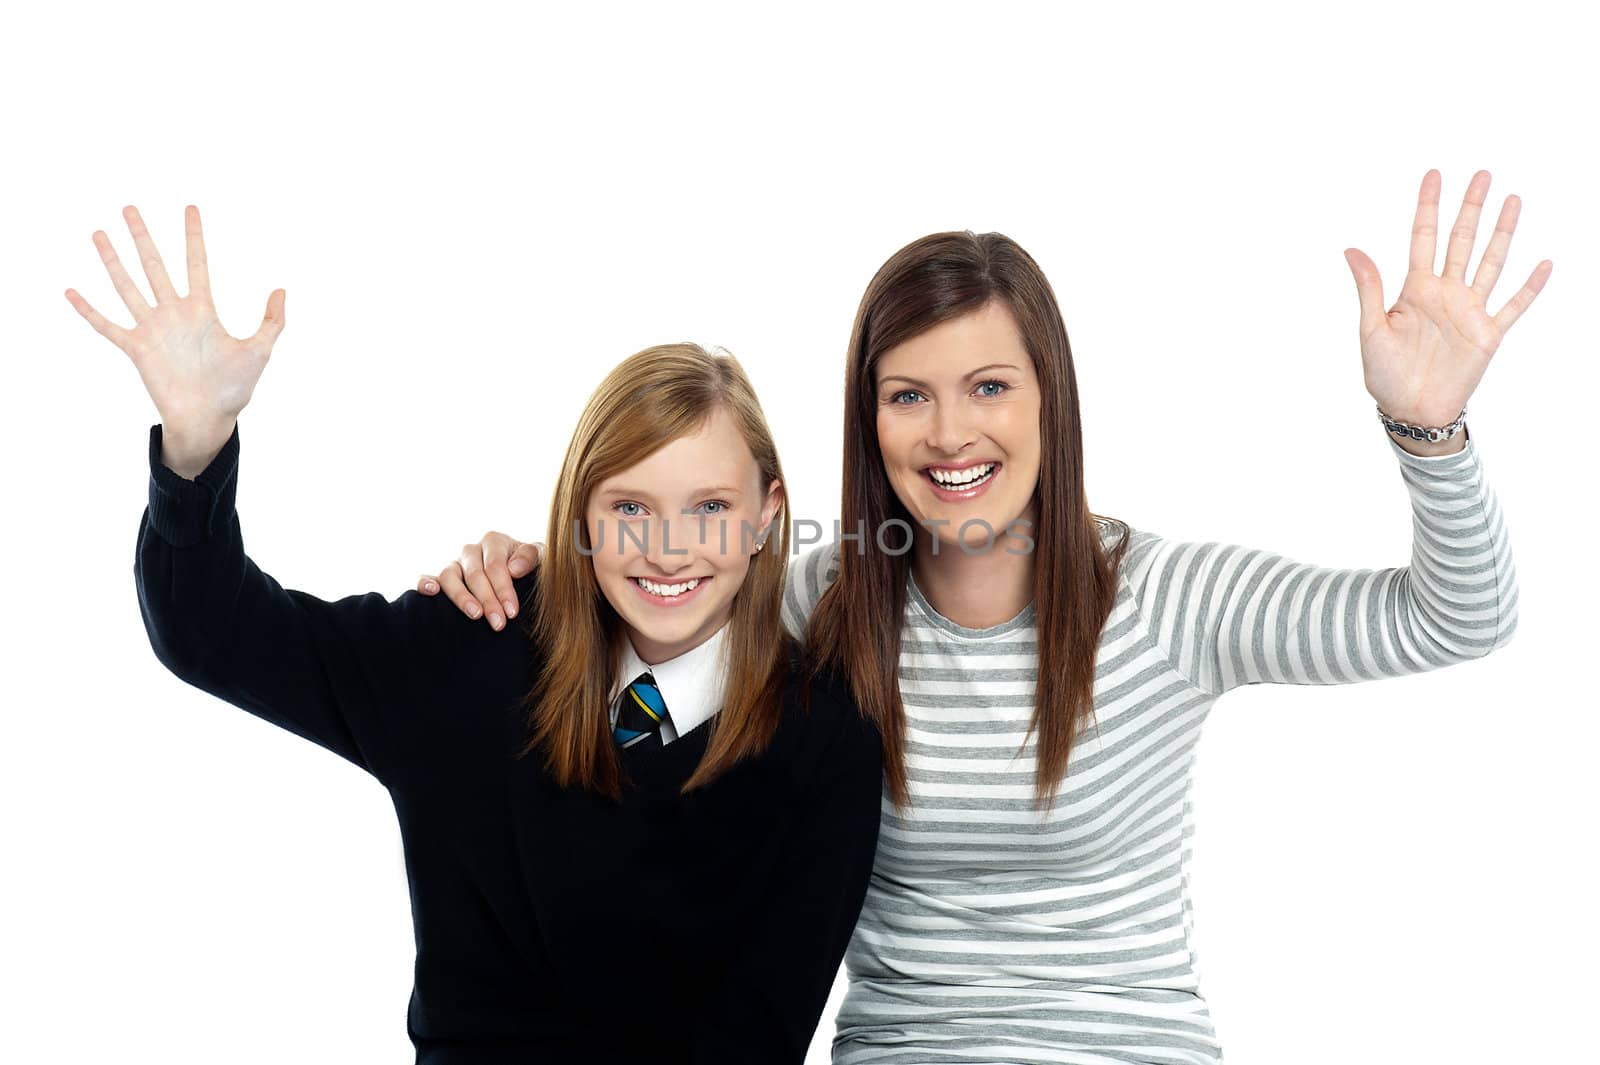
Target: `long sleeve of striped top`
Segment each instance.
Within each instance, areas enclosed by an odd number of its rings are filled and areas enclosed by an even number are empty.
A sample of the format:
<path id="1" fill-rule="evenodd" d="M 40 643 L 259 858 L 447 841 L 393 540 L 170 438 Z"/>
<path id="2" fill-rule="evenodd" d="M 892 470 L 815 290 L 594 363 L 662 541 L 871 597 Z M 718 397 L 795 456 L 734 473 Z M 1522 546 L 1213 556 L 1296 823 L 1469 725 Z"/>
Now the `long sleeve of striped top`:
<path id="1" fill-rule="evenodd" d="M 1147 530 L 1134 530 L 1121 572 L 1160 645 L 1167 649 L 1180 673 L 1213 695 L 1249 683 L 1345 683 L 1420 672 L 1483 655 L 1511 641 L 1518 620 L 1516 574 L 1504 520 L 1470 436 L 1461 452 L 1444 456 L 1415 456 L 1388 438 L 1412 502 L 1413 540 L 1410 566 L 1379 569 L 1335 569 L 1294 561 L 1269 551 L 1219 543 L 1173 542 Z M 812 608 L 837 574 L 837 544 L 824 543 L 790 568 L 782 618 L 789 632 L 802 639 Z"/>
<path id="2" fill-rule="evenodd" d="M 1349 683 L 1433 669 L 1485 655 L 1513 637 L 1518 592 L 1505 525 L 1471 438 L 1457 455 L 1416 457 L 1389 440 L 1412 506 L 1413 549 L 1408 567 L 1333 570 L 1242 546 L 1174 541 L 1134 528 L 1096 654 L 1095 725 L 1079 736 L 1054 806 L 1041 811 L 1033 805 L 1034 746 L 1029 731 L 1037 678 L 1037 630 L 1031 603 L 1011 620 L 982 630 L 964 627 L 939 614 L 909 579 L 897 679 L 905 712 L 910 807 L 898 811 L 885 797 L 873 876 L 846 958 L 849 989 L 837 1019 L 834 1065 L 927 1062 L 1219 1063 L 1223 1055 L 1200 985 L 1187 874 L 1193 825 L 1190 789 L 1199 731 L 1219 695 L 1246 683 Z M 838 544 L 814 548 L 792 567 L 783 611 L 797 636 L 838 569 Z M 1102 535 L 1111 547 L 1121 529 L 1103 521 Z"/>
<path id="3" fill-rule="evenodd" d="M 1296 562 L 1270 552 L 1217 543 L 1174 543 L 1142 530 L 1133 534 L 1123 571 L 1153 636 L 1180 673 L 1211 695 L 1252 683 L 1337 684 L 1421 672 L 1485 655 L 1512 639 L 1517 621 L 1516 575 L 1504 521 L 1470 438 L 1462 452 L 1443 456 L 1414 456 L 1388 437 L 1411 498 L 1413 537 L 1410 565 L 1401 568 L 1340 570 Z"/>

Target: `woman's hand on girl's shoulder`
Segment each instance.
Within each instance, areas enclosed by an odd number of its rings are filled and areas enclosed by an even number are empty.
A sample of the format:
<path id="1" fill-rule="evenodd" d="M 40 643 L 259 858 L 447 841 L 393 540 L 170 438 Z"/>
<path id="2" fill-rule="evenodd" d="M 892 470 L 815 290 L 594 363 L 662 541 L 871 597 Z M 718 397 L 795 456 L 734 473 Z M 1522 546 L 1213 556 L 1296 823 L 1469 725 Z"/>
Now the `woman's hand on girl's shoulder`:
<path id="1" fill-rule="evenodd" d="M 465 544 L 458 559 L 450 563 L 437 575 L 422 575 L 416 589 L 422 594 L 432 596 L 442 591 L 462 612 L 475 619 L 486 617 L 496 631 L 504 629 L 508 619 L 515 618 L 518 612 L 518 597 L 512 578 L 524 576 L 539 566 L 542 544 L 518 542 L 504 533 L 489 531 L 480 542 Z"/>

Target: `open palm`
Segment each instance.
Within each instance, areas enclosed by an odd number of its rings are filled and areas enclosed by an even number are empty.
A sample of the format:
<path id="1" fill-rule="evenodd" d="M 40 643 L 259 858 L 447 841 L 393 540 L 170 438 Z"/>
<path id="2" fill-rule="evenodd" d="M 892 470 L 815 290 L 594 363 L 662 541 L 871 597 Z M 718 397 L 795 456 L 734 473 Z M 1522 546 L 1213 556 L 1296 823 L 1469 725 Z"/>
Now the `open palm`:
<path id="1" fill-rule="evenodd" d="M 1356 281 L 1360 303 L 1360 337 L 1366 387 L 1388 416 L 1419 425 L 1436 426 L 1451 423 L 1466 405 L 1506 332 L 1530 305 L 1549 277 L 1553 264 L 1547 259 L 1537 265 L 1524 285 L 1494 316 L 1487 313 L 1486 302 L 1503 266 L 1520 210 L 1520 198 L 1508 195 L 1471 285 L 1464 278 L 1490 181 L 1489 172 L 1480 170 L 1471 180 L 1451 234 L 1442 273 L 1434 274 L 1441 179 L 1438 170 L 1430 170 L 1423 178 L 1411 237 L 1408 273 L 1394 307 L 1384 311 L 1382 285 L 1375 263 L 1357 248 L 1346 249 L 1346 257 Z"/>
<path id="2" fill-rule="evenodd" d="M 284 323 L 284 289 L 271 292 L 262 324 L 253 337 L 232 338 L 222 327 L 212 301 L 198 207 L 191 205 L 185 211 L 189 295 L 179 297 L 137 209 L 129 205 L 123 211 L 156 302 L 152 308 L 125 270 L 104 231 L 96 231 L 92 238 L 115 288 L 135 320 L 135 327 L 127 330 L 107 320 L 72 289 L 65 290 L 67 299 L 95 330 L 121 348 L 133 362 L 165 425 L 193 431 L 209 426 L 230 425 L 248 402 Z"/>

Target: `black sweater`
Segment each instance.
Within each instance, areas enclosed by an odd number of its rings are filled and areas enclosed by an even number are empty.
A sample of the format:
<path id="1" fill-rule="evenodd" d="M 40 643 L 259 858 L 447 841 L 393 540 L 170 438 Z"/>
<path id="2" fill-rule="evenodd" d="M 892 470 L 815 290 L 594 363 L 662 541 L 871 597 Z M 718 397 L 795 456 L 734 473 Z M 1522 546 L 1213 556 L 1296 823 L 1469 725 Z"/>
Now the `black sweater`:
<path id="1" fill-rule="evenodd" d="M 520 622 L 500 632 L 463 616 L 449 600 L 408 591 L 391 603 L 375 592 L 330 602 L 281 586 L 246 557 L 235 507 L 239 430 L 204 472 L 189 482 L 162 464 L 160 425 L 151 429 L 149 502 L 138 533 L 135 579 L 144 622 L 157 658 L 183 680 L 339 754 L 372 774 L 390 791 L 401 827 L 417 951 L 407 1027 L 420 1063 L 645 1062 L 802 1062 L 864 897 L 877 838 L 881 784 L 881 741 L 837 680 L 813 686 L 810 713 L 802 713 L 790 680 L 781 724 L 769 750 L 687 797 L 677 792 L 705 751 L 709 723 L 652 752 L 625 756 L 629 785 L 621 802 L 551 783 L 538 753 L 513 757 L 525 728 L 514 707 L 531 686 L 540 657 L 527 628 L 536 573 L 517 581 Z"/>

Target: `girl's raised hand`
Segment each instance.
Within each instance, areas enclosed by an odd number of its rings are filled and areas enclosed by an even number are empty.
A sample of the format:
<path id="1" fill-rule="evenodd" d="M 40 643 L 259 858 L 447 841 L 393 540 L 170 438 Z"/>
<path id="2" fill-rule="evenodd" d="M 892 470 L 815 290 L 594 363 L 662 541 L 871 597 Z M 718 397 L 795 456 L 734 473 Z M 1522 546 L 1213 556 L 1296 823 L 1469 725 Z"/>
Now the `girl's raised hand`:
<path id="1" fill-rule="evenodd" d="M 507 619 L 517 616 L 517 596 L 512 579 L 527 574 L 539 565 L 541 545 L 519 542 L 502 533 L 490 530 L 480 542 L 465 545 L 457 561 L 451 562 L 437 577 L 426 575 L 419 579 L 418 591 L 426 595 L 435 595 L 442 589 L 451 602 L 473 619 L 486 616 L 494 630 L 504 629 Z"/>
<path id="2" fill-rule="evenodd" d="M 95 330 L 121 348 L 132 361 L 158 410 L 163 428 L 163 459 L 182 475 L 192 478 L 230 437 L 237 415 L 247 405 L 283 326 L 285 290 L 276 288 L 269 296 L 263 322 L 253 337 L 233 338 L 224 331 L 213 306 L 198 207 L 189 204 L 185 210 L 188 295 L 178 296 L 152 239 L 136 208 L 128 205 L 123 212 L 155 300 L 153 308 L 128 275 L 103 230 L 91 236 L 113 284 L 136 323 L 130 331 L 107 320 L 70 287 L 65 297 Z"/>

